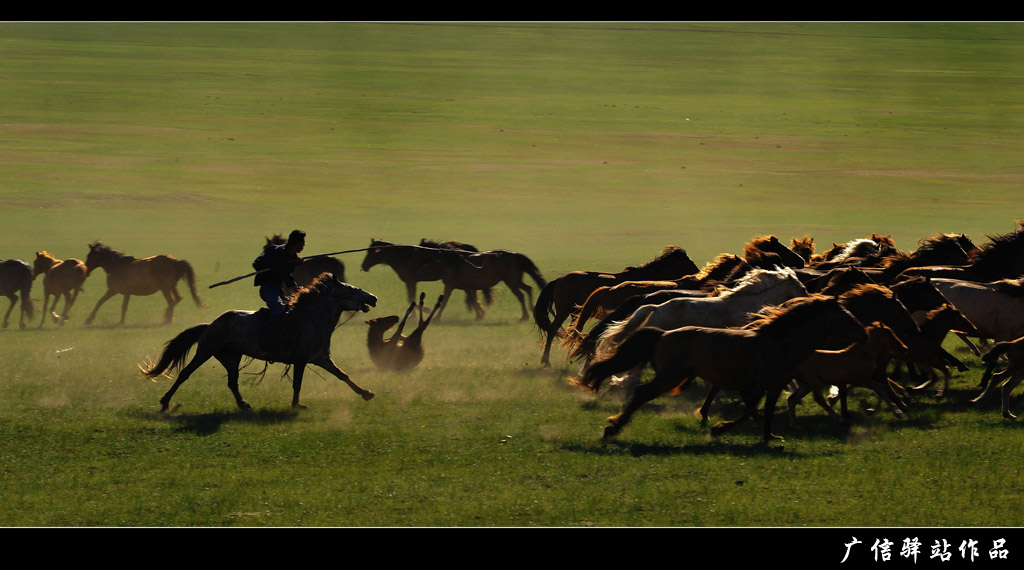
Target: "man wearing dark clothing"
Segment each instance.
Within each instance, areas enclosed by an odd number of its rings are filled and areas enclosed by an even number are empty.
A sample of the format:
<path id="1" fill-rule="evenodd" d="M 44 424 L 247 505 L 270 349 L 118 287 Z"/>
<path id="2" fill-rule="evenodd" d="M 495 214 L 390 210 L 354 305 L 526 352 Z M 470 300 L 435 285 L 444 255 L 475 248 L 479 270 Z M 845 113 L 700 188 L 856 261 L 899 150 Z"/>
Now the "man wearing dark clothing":
<path id="1" fill-rule="evenodd" d="M 286 244 L 265 246 L 262 254 L 253 262 L 253 266 L 258 272 L 254 280 L 254 286 L 258 286 L 260 297 L 266 302 L 272 316 L 276 317 L 285 314 L 285 296 L 297 287 L 292 273 L 301 260 L 298 254 L 303 250 L 305 243 L 305 232 L 298 230 L 292 231 Z"/>

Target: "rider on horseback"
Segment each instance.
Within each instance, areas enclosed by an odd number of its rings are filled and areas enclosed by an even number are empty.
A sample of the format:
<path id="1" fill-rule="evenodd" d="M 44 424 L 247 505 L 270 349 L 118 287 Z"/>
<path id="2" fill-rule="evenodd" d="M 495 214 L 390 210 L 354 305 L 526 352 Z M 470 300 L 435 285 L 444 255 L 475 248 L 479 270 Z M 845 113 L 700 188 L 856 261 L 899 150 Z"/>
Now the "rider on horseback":
<path id="1" fill-rule="evenodd" d="M 298 254 L 303 250 L 305 243 L 305 231 L 295 230 L 290 233 L 287 243 L 280 245 L 267 245 L 259 256 L 253 261 L 253 266 L 257 271 L 254 281 L 254 286 L 258 286 L 260 296 L 267 304 L 270 314 L 270 330 L 278 333 L 282 332 L 281 322 L 287 310 L 286 295 L 292 292 L 297 286 L 292 273 L 301 260 Z"/>

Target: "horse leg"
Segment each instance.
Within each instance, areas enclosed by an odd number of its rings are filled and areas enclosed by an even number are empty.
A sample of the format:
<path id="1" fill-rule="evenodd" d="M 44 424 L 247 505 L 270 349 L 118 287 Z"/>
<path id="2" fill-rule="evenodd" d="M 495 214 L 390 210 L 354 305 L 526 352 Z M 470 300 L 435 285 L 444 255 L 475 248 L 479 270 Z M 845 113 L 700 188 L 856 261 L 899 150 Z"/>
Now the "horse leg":
<path id="1" fill-rule="evenodd" d="M 91 324 L 95 317 L 100 307 L 108 300 L 116 294 L 112 290 L 108 289 L 104 294 L 98 301 L 90 315 L 86 320 L 84 324 Z"/>
<path id="2" fill-rule="evenodd" d="M 68 320 L 69 316 L 70 309 L 74 302 L 78 291 L 72 292 L 69 291 L 64 293 L 65 302 L 63 311 L 59 317 L 58 324 L 62 325 Z"/>
<path id="3" fill-rule="evenodd" d="M 1018 371 L 1012 378 L 1002 385 L 1001 392 L 1002 400 L 1001 409 L 1003 417 L 1010 419 L 1015 419 L 1016 415 L 1012 414 L 1009 410 L 1010 395 L 1012 391 L 1024 378 L 1024 373 Z"/>
<path id="4" fill-rule="evenodd" d="M 2 326 L 3 328 L 7 328 L 9 323 L 9 316 L 13 309 L 15 304 L 17 301 L 17 297 L 13 293 L 8 296 L 10 303 L 9 307 L 5 315 Z"/>
<path id="5" fill-rule="evenodd" d="M 638 386 L 633 392 L 630 398 L 624 405 L 620 413 L 607 419 L 609 424 L 604 428 L 603 439 L 616 435 L 629 421 L 632 415 L 644 404 L 680 384 L 679 375 L 668 373 L 656 373 L 655 377 L 648 383 Z"/>
<path id="6" fill-rule="evenodd" d="M 506 279 L 505 283 L 517 299 L 521 306 L 522 313 L 520 322 L 524 322 L 530 319 L 526 305 L 525 299 L 523 295 L 520 291 L 520 287 L 528 287 L 524 284 L 521 283 L 517 284 Z"/>
<path id="7" fill-rule="evenodd" d="M 771 429 L 775 406 L 782 390 L 782 384 L 778 383 L 768 387 L 765 397 L 764 414 L 763 422 L 764 422 L 763 440 L 767 442 L 773 439 L 783 439 L 782 437 L 774 434 Z"/>
<path id="8" fill-rule="evenodd" d="M 181 369 L 173 385 L 160 400 L 161 408 L 161 412 L 165 412 L 168 409 L 170 400 L 179 387 L 183 383 L 204 363 L 209 359 L 212 355 L 203 350 L 202 347 L 197 347 L 196 354 L 192 359 L 185 367 Z"/>
<path id="9" fill-rule="evenodd" d="M 238 381 L 239 377 L 239 367 L 241 359 L 241 355 L 237 353 L 223 353 L 215 355 L 215 357 L 227 371 L 228 379 L 227 384 L 233 395 L 239 408 L 245 410 L 250 410 L 251 406 L 242 397 L 240 393 Z"/>
<path id="10" fill-rule="evenodd" d="M 292 407 L 305 409 L 308 407 L 300 403 L 299 400 L 305 365 L 302 361 L 294 365 L 293 372 L 293 394 Z"/>
<path id="11" fill-rule="evenodd" d="M 450 298 L 453 287 L 446 283 L 444 285 L 443 299 L 441 304 L 437 311 L 435 318 L 439 322 L 440 322 L 444 310 L 447 305 Z"/>
<path id="12" fill-rule="evenodd" d="M 174 288 L 168 290 L 164 290 L 163 293 L 168 306 L 165 312 L 164 324 L 171 324 L 173 317 L 173 312 L 176 305 L 182 298 L 179 292 Z M 127 301 L 127 294 L 126 296 L 126 303 Z"/>
<path id="13" fill-rule="evenodd" d="M 556 312 L 551 322 L 550 327 L 547 332 L 545 345 L 541 360 L 541 366 L 550 366 L 550 353 L 554 338 L 558 336 L 558 332 L 562 324 L 569 316 L 569 312 L 561 308 L 556 307 Z"/>
<path id="14" fill-rule="evenodd" d="M 374 396 L 373 392 L 362 388 L 355 384 L 349 377 L 349 376 L 338 367 L 329 356 L 325 356 L 312 363 L 324 369 L 345 383 L 365 400 L 371 400 Z M 297 398 L 298 393 L 297 390 L 295 393 Z"/>
<path id="15" fill-rule="evenodd" d="M 818 405 L 827 412 L 831 418 L 841 425 L 846 424 L 846 420 L 830 407 L 821 389 L 820 384 L 814 384 L 810 389 L 801 383 L 798 391 L 802 391 L 798 399 L 801 399 L 807 392 L 811 392 L 813 398 Z M 795 417 L 793 407 L 791 404 L 790 411 L 791 420 Z M 796 393 L 789 395 L 790 402 Z"/>
<path id="16" fill-rule="evenodd" d="M 50 294 L 48 293 L 44 293 L 44 304 L 42 310 L 42 314 L 40 323 L 38 328 L 43 328 L 45 323 L 48 311 Z M 55 298 L 54 303 L 55 307 L 58 300 Z"/>
<path id="17" fill-rule="evenodd" d="M 124 325 L 126 320 L 126 314 L 130 299 L 130 295 L 126 293 L 122 295 L 124 296 L 121 309 L 121 318 L 119 324 Z"/>
<path id="18" fill-rule="evenodd" d="M 709 409 L 711 404 L 720 389 L 716 386 L 712 385 L 708 394 L 698 411 L 701 420 L 700 424 L 703 428 L 707 426 L 709 415 Z"/>

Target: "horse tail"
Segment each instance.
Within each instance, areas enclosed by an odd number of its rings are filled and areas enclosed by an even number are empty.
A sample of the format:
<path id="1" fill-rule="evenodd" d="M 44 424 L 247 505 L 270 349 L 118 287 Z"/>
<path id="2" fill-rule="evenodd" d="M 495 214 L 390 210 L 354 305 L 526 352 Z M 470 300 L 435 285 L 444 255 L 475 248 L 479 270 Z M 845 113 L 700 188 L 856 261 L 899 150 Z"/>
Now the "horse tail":
<path id="1" fill-rule="evenodd" d="M 543 287 L 539 293 L 534 307 L 533 314 L 535 323 L 541 330 L 546 332 L 550 330 L 552 326 L 551 318 L 554 313 L 554 289 L 557 287 L 558 279 L 555 279 Z"/>
<path id="2" fill-rule="evenodd" d="M 30 273 L 27 279 L 22 283 L 21 290 L 22 311 L 26 313 L 28 318 L 30 319 L 34 318 L 35 304 L 31 297 L 31 286 L 33 281 Z"/>
<path id="3" fill-rule="evenodd" d="M 539 269 L 528 257 L 522 254 L 518 254 L 519 256 L 520 264 L 524 272 L 528 274 L 536 283 L 540 288 L 544 288 L 547 284 L 546 280 L 543 277 Z"/>
<path id="4" fill-rule="evenodd" d="M 201 324 L 187 329 L 166 343 L 166 347 L 158 362 L 147 368 L 139 367 L 145 376 L 155 377 L 167 371 L 179 368 L 184 364 L 193 345 L 197 343 L 210 324 Z"/>
<path id="5" fill-rule="evenodd" d="M 642 327 L 635 332 L 625 341 L 619 345 L 615 351 L 606 358 L 601 358 L 588 367 L 580 378 L 571 380 L 572 384 L 585 388 L 593 392 L 597 392 L 603 380 L 611 376 L 627 371 L 650 361 L 664 330 L 654 327 Z"/>
<path id="6" fill-rule="evenodd" d="M 569 336 L 574 339 L 573 345 L 577 344 L 582 334 L 583 328 L 587 321 L 596 313 L 598 308 L 602 306 L 604 294 L 608 291 L 609 287 L 603 286 L 596 289 L 589 295 L 584 303 L 578 310 L 568 333 Z"/>
<path id="7" fill-rule="evenodd" d="M 193 299 L 199 309 L 205 309 L 208 307 L 201 300 L 197 289 L 195 273 L 191 265 L 186 260 L 178 260 L 177 263 L 179 268 L 182 272 L 186 279 Z"/>
<path id="8" fill-rule="evenodd" d="M 655 306 L 651 305 L 646 305 L 636 310 L 631 316 L 626 319 L 611 323 L 608 327 L 601 335 L 597 341 L 595 352 L 599 357 L 603 354 L 609 354 L 617 350 L 617 346 L 621 345 L 631 334 L 635 330 L 646 325 L 650 318 L 654 310 Z"/>

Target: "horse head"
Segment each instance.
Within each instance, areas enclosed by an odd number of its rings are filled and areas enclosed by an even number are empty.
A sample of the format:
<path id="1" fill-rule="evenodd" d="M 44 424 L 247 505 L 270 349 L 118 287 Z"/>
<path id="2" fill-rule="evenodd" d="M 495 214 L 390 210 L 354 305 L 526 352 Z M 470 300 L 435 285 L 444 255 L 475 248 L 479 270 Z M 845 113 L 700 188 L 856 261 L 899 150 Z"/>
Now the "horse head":
<path id="1" fill-rule="evenodd" d="M 378 299 L 375 295 L 350 284 L 342 282 L 335 278 L 333 274 L 325 272 L 313 283 L 326 283 L 325 293 L 331 298 L 337 301 L 344 311 L 356 311 L 367 312 L 376 305 Z"/>
<path id="2" fill-rule="evenodd" d="M 371 238 L 370 244 L 361 266 L 362 271 L 367 271 L 382 261 L 381 256 L 382 249 L 393 244 L 385 241 Z"/>
<path id="3" fill-rule="evenodd" d="M 88 245 L 90 251 L 86 258 L 85 262 L 87 269 L 86 275 L 89 276 L 96 268 L 104 266 L 109 256 L 110 249 L 98 242 Z"/>

